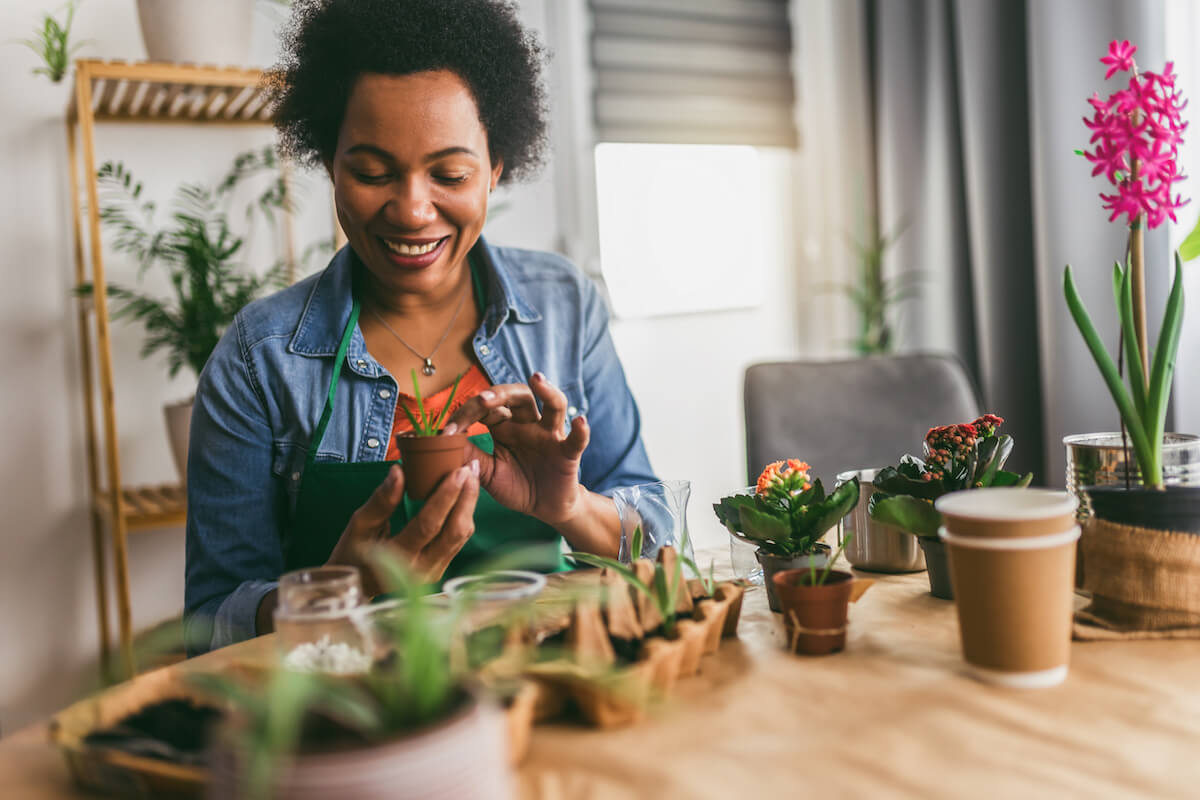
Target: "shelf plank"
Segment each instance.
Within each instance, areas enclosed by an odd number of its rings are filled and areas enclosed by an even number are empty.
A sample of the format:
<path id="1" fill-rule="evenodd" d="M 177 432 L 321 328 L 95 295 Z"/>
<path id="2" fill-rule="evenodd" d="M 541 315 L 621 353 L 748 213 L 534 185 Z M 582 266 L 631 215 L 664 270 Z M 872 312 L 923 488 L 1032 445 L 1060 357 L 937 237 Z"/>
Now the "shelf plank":
<path id="1" fill-rule="evenodd" d="M 186 489 L 177 485 L 123 487 L 121 491 L 121 507 L 129 531 L 134 531 L 180 525 L 186 521 Z M 95 503 L 97 510 L 106 518 L 112 513 L 110 492 L 106 490 L 99 493 Z"/>

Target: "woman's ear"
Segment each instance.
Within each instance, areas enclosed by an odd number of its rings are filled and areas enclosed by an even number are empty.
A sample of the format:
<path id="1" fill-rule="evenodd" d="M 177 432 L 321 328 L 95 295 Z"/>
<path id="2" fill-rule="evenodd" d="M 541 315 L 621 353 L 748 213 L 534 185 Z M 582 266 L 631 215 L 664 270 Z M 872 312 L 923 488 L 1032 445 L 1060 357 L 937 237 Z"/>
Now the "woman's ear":
<path id="1" fill-rule="evenodd" d="M 498 161 L 495 165 L 492 170 L 489 191 L 491 191 L 495 189 L 503 172 L 504 166 L 502 161 Z"/>
<path id="2" fill-rule="evenodd" d="M 334 174 L 333 169 L 333 162 L 331 158 L 326 158 L 321 160 L 324 167 L 331 182 L 333 181 Z"/>

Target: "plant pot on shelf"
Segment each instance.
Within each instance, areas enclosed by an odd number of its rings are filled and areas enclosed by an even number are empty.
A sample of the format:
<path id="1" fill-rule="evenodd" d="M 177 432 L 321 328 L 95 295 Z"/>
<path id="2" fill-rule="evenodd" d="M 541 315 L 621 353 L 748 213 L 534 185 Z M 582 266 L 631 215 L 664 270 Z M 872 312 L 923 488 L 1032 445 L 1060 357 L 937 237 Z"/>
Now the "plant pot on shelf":
<path id="1" fill-rule="evenodd" d="M 194 397 L 181 402 L 165 406 L 164 413 L 169 443 L 182 485 L 186 488 L 187 482 L 187 471 L 188 449 L 190 430 L 190 423 L 194 401 Z"/>
<path id="2" fill-rule="evenodd" d="M 270 796 L 301 800 L 334 797 L 351 797 L 369 800 L 395 797 L 397 785 L 413 796 L 469 798 L 484 800 L 507 797 L 510 774 L 504 715 L 468 694 L 453 715 L 413 734 L 373 746 L 299 755 L 282 766 L 272 781 Z M 245 798 L 243 765 L 228 750 L 213 759 L 208 798 Z"/>
<path id="3" fill-rule="evenodd" d="M 940 539 L 926 536 L 918 536 L 918 541 L 924 554 L 929 582 L 931 596 L 949 601 L 954 599 L 950 575 L 950 571 L 944 543 Z"/>
<path id="4" fill-rule="evenodd" d="M 770 610 L 777 613 L 781 611 L 780 603 L 773 580 L 774 575 L 784 570 L 797 569 L 807 569 L 811 566 L 818 569 L 823 569 L 828 563 L 831 552 L 829 546 L 822 543 L 817 543 L 810 554 L 797 555 L 789 557 L 771 554 L 761 550 L 756 551 L 756 557 L 763 569 L 765 586 Z"/>
<path id="5" fill-rule="evenodd" d="M 425 500 L 435 489 L 443 477 L 466 464 L 468 439 L 464 432 L 449 435 L 421 436 L 400 433 L 397 438 L 405 480 L 405 492 L 415 500 Z"/>
<path id="6" fill-rule="evenodd" d="M 206 0 L 202 2 L 187 2 L 183 0 L 137 0 L 138 16 L 148 59 L 152 61 L 218 65 L 223 66 L 244 66 L 249 62 L 256 0 Z"/>
<path id="7" fill-rule="evenodd" d="M 809 585 L 811 571 L 806 568 L 786 570 L 775 574 L 773 581 L 780 600 L 788 649 L 795 653 L 811 655 L 821 655 L 843 650 L 845 643 L 849 603 L 855 600 L 871 585 L 872 581 L 857 579 L 850 572 L 832 571 L 822 585 Z"/>

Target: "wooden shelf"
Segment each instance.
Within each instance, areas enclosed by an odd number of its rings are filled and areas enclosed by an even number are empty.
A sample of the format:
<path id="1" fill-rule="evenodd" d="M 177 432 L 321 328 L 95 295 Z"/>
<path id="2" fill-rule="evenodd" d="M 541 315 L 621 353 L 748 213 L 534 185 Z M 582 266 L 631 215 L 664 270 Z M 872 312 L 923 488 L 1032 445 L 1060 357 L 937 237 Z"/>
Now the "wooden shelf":
<path id="1" fill-rule="evenodd" d="M 130 531 L 143 530 L 182 524 L 186 523 L 186 490 L 182 486 L 165 484 L 154 486 L 124 487 L 121 491 L 121 510 Z M 97 494 L 96 508 L 104 516 L 112 516 L 111 492 L 104 491 Z"/>
<path id="2" fill-rule="evenodd" d="M 129 63 L 118 61 L 82 60 L 78 62 L 79 74 L 89 80 L 93 118 L 98 122 L 164 122 L 238 124 L 265 124 L 271 122 L 272 112 L 268 101 L 266 82 L 271 74 L 259 70 L 156 62 Z M 67 118 L 74 120 L 77 114 L 76 97 L 73 92 Z"/>

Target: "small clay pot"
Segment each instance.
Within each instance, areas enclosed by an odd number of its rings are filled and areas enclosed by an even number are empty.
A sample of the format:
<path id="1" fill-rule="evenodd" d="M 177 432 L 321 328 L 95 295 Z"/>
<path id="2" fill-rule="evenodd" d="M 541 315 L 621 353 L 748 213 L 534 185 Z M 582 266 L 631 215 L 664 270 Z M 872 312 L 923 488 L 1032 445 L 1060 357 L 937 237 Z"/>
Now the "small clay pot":
<path id="1" fill-rule="evenodd" d="M 777 613 L 781 611 L 772 576 L 783 570 L 807 568 L 810 566 L 810 555 L 812 566 L 818 569 L 823 569 L 828 562 L 831 552 L 829 546 L 822 543 L 816 543 L 810 554 L 796 555 L 791 557 L 780 556 L 768 553 L 760 549 L 756 551 L 755 555 L 763 569 L 765 587 L 770 610 Z"/>
<path id="2" fill-rule="evenodd" d="M 944 544 L 941 540 L 933 537 L 919 536 L 918 541 L 924 553 L 926 562 L 931 594 L 936 598 L 948 600 L 954 600 L 947 556 Z"/>
<path id="3" fill-rule="evenodd" d="M 431 436 L 418 436 L 407 433 L 397 435 L 396 439 L 400 452 L 405 481 L 405 492 L 415 500 L 425 500 L 436 488 L 443 477 L 466 464 L 468 439 L 465 433 Z"/>
<path id="4" fill-rule="evenodd" d="M 787 639 L 787 647 L 798 654 L 821 655 L 842 650 L 845 644 L 848 610 L 854 578 L 849 572 L 831 571 L 823 585 L 815 586 L 807 585 L 811 573 L 807 568 L 781 571 L 774 576 L 774 584 L 780 601 Z"/>

